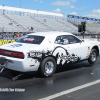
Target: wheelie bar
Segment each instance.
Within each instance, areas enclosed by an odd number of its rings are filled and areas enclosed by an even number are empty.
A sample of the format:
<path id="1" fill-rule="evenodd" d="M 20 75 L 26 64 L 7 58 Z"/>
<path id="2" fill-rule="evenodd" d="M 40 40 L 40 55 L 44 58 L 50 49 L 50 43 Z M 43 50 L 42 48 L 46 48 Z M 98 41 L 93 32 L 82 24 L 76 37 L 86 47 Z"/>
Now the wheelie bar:
<path id="1" fill-rule="evenodd" d="M 16 81 L 17 80 L 23 76 L 23 74 L 19 74 L 21 75 L 18 75 L 12 78 L 12 81 Z"/>

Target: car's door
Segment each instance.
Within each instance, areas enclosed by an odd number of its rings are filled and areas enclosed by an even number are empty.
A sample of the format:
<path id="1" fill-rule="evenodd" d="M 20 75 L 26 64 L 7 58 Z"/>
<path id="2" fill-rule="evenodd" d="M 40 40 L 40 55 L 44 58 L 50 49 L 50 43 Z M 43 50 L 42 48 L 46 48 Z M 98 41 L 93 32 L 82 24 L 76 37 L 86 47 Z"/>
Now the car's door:
<path id="1" fill-rule="evenodd" d="M 69 52 L 71 55 L 73 53 L 79 57 L 80 57 L 81 60 L 86 59 L 87 53 L 88 53 L 87 50 L 88 52 L 88 47 L 86 43 L 84 42 L 83 42 L 76 37 L 72 35 L 68 35 L 67 38 L 68 36 L 69 45 L 66 45 L 66 48 Z"/>
<path id="2" fill-rule="evenodd" d="M 72 35 L 60 35 L 62 36 L 58 36 L 55 41 L 55 46 L 56 48 L 53 54 L 60 59 L 59 60 L 58 62 L 57 60 L 57 64 L 61 63 L 61 59 L 62 60 L 62 64 L 64 64 L 66 61 L 66 63 L 73 62 L 80 60 L 86 59 L 88 52 L 88 48 L 87 44 L 84 43 L 86 42 L 83 42 L 79 39 L 76 37 Z"/>

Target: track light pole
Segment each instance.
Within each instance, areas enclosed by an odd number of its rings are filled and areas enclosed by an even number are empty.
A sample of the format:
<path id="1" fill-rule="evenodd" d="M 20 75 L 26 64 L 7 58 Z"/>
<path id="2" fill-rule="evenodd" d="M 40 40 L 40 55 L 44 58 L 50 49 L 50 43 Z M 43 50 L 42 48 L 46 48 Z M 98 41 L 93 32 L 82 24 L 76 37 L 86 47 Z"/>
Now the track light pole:
<path id="1" fill-rule="evenodd" d="M 20 9 L 21 7 L 21 0 L 20 1 Z M 20 15 L 21 17 L 21 13 L 20 11 Z"/>
<path id="2" fill-rule="evenodd" d="M 20 1 L 20 9 L 21 7 L 21 0 Z"/>

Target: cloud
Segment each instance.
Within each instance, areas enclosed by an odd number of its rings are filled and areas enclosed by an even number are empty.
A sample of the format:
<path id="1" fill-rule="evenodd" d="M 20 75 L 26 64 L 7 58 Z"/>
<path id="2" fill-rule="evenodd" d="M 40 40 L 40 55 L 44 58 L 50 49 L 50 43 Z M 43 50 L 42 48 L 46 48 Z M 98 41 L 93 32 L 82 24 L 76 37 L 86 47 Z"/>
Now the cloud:
<path id="1" fill-rule="evenodd" d="M 75 8 L 72 4 L 71 7 L 71 8 Z"/>
<path id="2" fill-rule="evenodd" d="M 100 15 L 92 14 L 88 14 L 90 15 L 85 15 L 86 17 L 93 18 L 100 18 Z"/>
<path id="3" fill-rule="evenodd" d="M 69 14 L 73 15 L 77 15 L 77 13 L 75 12 L 73 12 Z"/>
<path id="4" fill-rule="evenodd" d="M 39 0 L 35 0 L 33 1 L 38 1 L 41 3 L 43 3 L 43 1 L 41 0 L 39 1 Z"/>
<path id="5" fill-rule="evenodd" d="M 92 12 L 96 14 L 100 14 L 100 9 L 95 10 L 95 8 Z"/>
<path id="6" fill-rule="evenodd" d="M 66 1 L 67 2 L 63 1 L 58 1 L 54 2 L 50 5 L 61 6 L 65 6 L 68 5 L 66 6 L 70 5 L 70 2 Z"/>
<path id="7" fill-rule="evenodd" d="M 80 7 L 82 8 L 77 8 L 77 10 L 81 10 L 86 8 L 84 7 Z"/>
<path id="8" fill-rule="evenodd" d="M 77 0 L 69 0 L 72 2 L 77 2 Z"/>
<path id="9" fill-rule="evenodd" d="M 53 10 L 53 12 L 60 13 L 61 9 L 57 8 L 56 10 Z"/>
<path id="10" fill-rule="evenodd" d="M 100 18 L 100 9 L 96 9 L 98 10 L 94 9 L 91 13 L 90 11 L 90 14 L 86 15 L 85 16 L 93 18 Z"/>
<path id="11" fill-rule="evenodd" d="M 40 3 L 44 3 L 42 2 L 44 1 L 40 0 Z"/>

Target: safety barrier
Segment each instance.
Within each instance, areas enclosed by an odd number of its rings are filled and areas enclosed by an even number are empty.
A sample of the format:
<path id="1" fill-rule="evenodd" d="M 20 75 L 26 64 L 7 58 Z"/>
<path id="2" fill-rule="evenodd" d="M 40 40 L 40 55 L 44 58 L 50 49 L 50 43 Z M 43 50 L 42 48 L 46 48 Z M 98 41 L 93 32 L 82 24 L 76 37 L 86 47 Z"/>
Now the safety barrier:
<path id="1" fill-rule="evenodd" d="M 0 40 L 0 45 L 2 45 L 15 42 L 15 39 L 7 39 L 3 40 Z"/>

